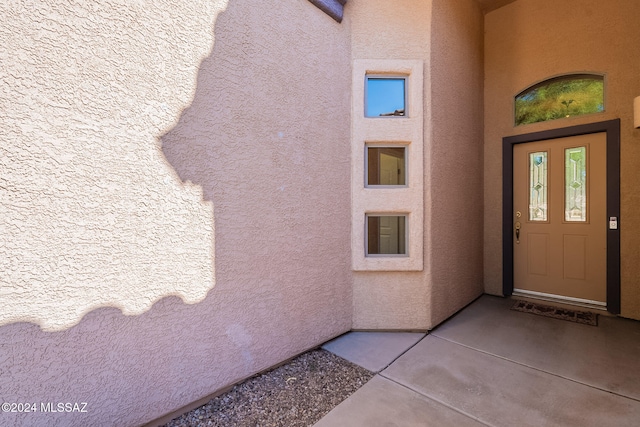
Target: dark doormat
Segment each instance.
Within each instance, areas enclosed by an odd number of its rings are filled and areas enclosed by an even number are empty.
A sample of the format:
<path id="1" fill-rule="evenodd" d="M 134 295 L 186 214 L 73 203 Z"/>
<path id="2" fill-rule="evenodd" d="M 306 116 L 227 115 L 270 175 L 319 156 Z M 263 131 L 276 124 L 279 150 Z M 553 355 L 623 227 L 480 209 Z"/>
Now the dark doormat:
<path id="1" fill-rule="evenodd" d="M 594 326 L 598 326 L 598 314 L 584 311 L 578 311 L 556 307 L 520 300 L 516 300 L 516 303 L 512 306 L 511 310 L 534 314 L 552 318 L 564 320 L 589 325 Z"/>

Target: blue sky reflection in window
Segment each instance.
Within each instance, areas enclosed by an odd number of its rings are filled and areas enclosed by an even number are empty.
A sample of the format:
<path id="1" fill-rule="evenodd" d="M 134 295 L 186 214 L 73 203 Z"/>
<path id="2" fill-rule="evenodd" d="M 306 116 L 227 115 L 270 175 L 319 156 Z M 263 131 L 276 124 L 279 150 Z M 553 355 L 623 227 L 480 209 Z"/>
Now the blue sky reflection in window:
<path id="1" fill-rule="evenodd" d="M 402 77 L 366 77 L 365 105 L 365 117 L 401 117 L 405 116 L 406 100 L 406 78 Z"/>

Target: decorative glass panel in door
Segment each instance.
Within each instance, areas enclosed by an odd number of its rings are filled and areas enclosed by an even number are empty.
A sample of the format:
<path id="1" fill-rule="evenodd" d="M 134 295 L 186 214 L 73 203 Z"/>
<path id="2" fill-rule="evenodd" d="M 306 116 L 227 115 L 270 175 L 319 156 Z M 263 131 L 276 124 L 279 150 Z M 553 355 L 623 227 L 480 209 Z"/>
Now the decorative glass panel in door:
<path id="1" fill-rule="evenodd" d="M 547 199 L 548 183 L 548 153 L 544 151 L 529 153 L 529 221 L 547 221 L 548 217 L 548 203 Z"/>
<path id="2" fill-rule="evenodd" d="M 587 221 L 587 176 L 586 153 L 586 147 L 577 147 L 565 149 L 565 221 L 580 222 Z"/>

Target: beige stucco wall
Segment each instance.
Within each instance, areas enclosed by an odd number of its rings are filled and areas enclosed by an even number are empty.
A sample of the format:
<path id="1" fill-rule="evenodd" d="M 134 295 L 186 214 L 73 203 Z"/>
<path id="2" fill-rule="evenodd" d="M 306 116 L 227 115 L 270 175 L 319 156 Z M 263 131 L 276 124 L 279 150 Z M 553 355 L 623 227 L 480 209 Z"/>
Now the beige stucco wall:
<path id="1" fill-rule="evenodd" d="M 154 419 L 351 329 L 351 274 L 349 258 L 349 142 L 350 40 L 348 23 L 339 24 L 308 2 L 259 1 L 215 1 L 129 2 L 112 0 L 100 2 L 4 2 L 0 7 L 0 51 L 2 66 L 0 70 L 0 217 L 0 303 L 0 394 L 3 402 L 87 402 L 87 414 L 2 414 L 1 425 L 137 425 Z"/>
<path id="2" fill-rule="evenodd" d="M 569 0 L 560 2 L 552 0 L 520 0 L 486 15 L 485 24 L 485 190 L 484 194 L 485 214 L 485 236 L 484 255 L 486 291 L 493 294 L 502 294 L 501 208 L 502 204 L 501 147 L 502 137 L 617 118 L 621 118 L 621 204 L 620 225 L 621 247 L 621 315 L 640 319 L 640 250 L 637 243 L 640 237 L 640 230 L 635 226 L 640 220 L 640 188 L 637 184 L 637 172 L 640 168 L 640 131 L 633 129 L 633 98 L 640 93 L 638 74 L 640 67 L 640 29 L 636 18 L 640 12 L 640 3 L 634 0 Z M 553 76 L 582 71 L 606 74 L 605 113 L 521 126 L 516 129 L 513 125 L 513 97 L 527 86 Z"/>
<path id="3" fill-rule="evenodd" d="M 76 323 L 90 310 L 103 306 L 117 306 L 126 314 L 141 314 L 162 297 L 175 294 L 191 304 L 202 300 L 214 285 L 213 244 L 213 206 L 202 198 L 202 188 L 181 182 L 160 151 L 157 138 L 171 128 L 194 94 L 199 63 L 210 51 L 214 37 L 211 29 L 218 13 L 226 7 L 226 1 L 185 4 L 181 13 L 172 16 L 157 8 L 145 8 L 143 3 L 108 2 L 101 5 L 9 2 L 0 5 L 0 14 L 5 23 L 0 30 L 1 57 L 0 158 L 1 273 L 0 324 L 24 320 L 40 324 L 44 330 L 60 330 Z M 175 31 L 185 39 L 184 46 L 175 42 Z M 153 33 L 153 42 L 144 38 Z"/>
<path id="4" fill-rule="evenodd" d="M 435 1 L 409 0 L 394 2 L 379 0 L 350 0 L 345 11 L 352 26 L 352 57 L 353 61 L 378 59 L 383 60 L 403 59 L 424 61 L 423 127 L 424 131 L 423 185 L 424 191 L 423 272 L 354 272 L 354 329 L 430 329 L 482 293 L 482 196 L 482 166 L 480 160 L 482 152 L 482 16 L 475 1 Z M 462 217 L 463 210 L 469 214 Z"/>
<path id="5" fill-rule="evenodd" d="M 421 60 L 424 64 L 428 64 L 431 14 L 431 1 L 409 0 L 394 3 L 383 0 L 350 0 L 345 7 L 346 17 L 350 22 L 352 30 L 351 39 L 351 60 Z M 353 328 L 358 329 L 428 329 L 430 325 L 429 288 L 427 280 L 428 263 L 423 262 L 423 271 L 415 272 L 390 271 L 386 272 L 353 272 Z M 423 87 L 428 88 L 428 69 L 424 66 Z M 430 99 L 426 90 L 420 101 L 425 107 Z M 409 159 L 411 163 L 421 162 L 425 165 L 424 159 Z M 423 254 L 429 253 L 428 246 L 424 243 Z M 427 110 L 423 107 L 423 129 Z M 424 145 L 429 142 L 423 137 Z M 419 238 L 424 240 L 424 232 Z"/>
<path id="6" fill-rule="evenodd" d="M 430 304 L 432 308 L 431 323 L 436 325 L 483 293 L 482 236 L 483 202 L 482 198 L 483 114 L 482 96 L 483 76 L 483 18 L 476 1 L 456 0 L 438 0 L 433 2 L 430 72 L 431 102 L 429 161 L 429 175 L 425 178 L 426 198 L 430 204 L 430 257 L 432 290 Z"/>

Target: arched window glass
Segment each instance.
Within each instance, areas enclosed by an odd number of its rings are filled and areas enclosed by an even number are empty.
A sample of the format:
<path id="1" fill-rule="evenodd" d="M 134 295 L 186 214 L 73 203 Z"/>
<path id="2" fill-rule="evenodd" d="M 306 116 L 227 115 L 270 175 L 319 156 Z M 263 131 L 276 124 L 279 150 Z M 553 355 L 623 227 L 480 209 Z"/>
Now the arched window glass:
<path id="1" fill-rule="evenodd" d="M 594 74 L 572 74 L 546 80 L 528 88 L 515 97 L 515 126 L 586 114 L 604 112 L 604 76 Z"/>

